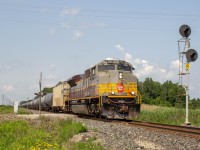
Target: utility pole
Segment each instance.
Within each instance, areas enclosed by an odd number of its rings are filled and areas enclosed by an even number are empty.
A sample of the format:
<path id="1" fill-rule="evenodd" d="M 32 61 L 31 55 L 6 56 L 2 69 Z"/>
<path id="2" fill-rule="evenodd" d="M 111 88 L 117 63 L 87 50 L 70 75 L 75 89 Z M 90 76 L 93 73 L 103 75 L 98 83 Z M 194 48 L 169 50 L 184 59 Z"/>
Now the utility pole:
<path id="1" fill-rule="evenodd" d="M 2 100 L 2 105 L 4 105 L 4 95 L 3 93 Z"/>
<path id="2" fill-rule="evenodd" d="M 41 118 L 41 99 L 42 93 L 41 93 L 42 79 L 42 71 L 40 74 L 39 86 L 40 90 L 39 95 L 39 118 Z"/>
<path id="3" fill-rule="evenodd" d="M 27 111 L 28 109 L 28 105 L 29 101 L 28 103 L 29 97 L 27 97 Z"/>

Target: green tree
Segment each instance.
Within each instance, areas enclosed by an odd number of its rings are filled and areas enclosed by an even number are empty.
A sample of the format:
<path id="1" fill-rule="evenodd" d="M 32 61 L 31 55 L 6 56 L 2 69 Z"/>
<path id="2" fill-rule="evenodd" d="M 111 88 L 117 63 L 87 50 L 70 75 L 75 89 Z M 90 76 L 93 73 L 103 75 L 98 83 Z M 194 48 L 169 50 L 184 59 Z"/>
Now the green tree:
<path id="1" fill-rule="evenodd" d="M 49 93 L 53 93 L 53 87 L 46 87 L 41 91 L 46 94 Z"/>
<path id="2" fill-rule="evenodd" d="M 138 84 L 138 88 L 142 96 L 143 102 L 144 103 L 148 104 L 152 104 L 166 106 L 176 106 L 179 102 L 183 107 L 185 104 L 185 100 L 184 93 L 185 95 L 185 90 L 184 88 L 179 86 L 177 83 L 173 83 L 172 81 L 167 81 L 162 84 L 153 80 L 152 78 L 146 78 L 144 82 L 139 82 Z M 177 97 L 178 91 L 182 91 L 182 95 L 179 97 Z M 180 99 L 180 103 L 179 101 Z"/>
<path id="3" fill-rule="evenodd" d="M 200 99 L 198 97 L 197 99 L 195 98 L 189 101 L 189 108 L 194 109 L 200 109 Z"/>
<path id="4" fill-rule="evenodd" d="M 178 86 L 177 84 L 172 83 L 172 81 L 167 81 L 162 84 L 162 89 L 161 96 L 163 100 L 167 103 L 171 104 L 171 106 L 175 106 L 177 98 Z"/>
<path id="5" fill-rule="evenodd" d="M 144 82 L 139 84 L 140 85 L 140 89 L 139 89 L 141 93 L 143 98 L 143 102 L 149 104 L 155 103 L 155 99 L 160 96 L 161 88 L 161 84 L 158 82 L 153 81 L 153 79 L 151 78 L 146 78 Z"/>

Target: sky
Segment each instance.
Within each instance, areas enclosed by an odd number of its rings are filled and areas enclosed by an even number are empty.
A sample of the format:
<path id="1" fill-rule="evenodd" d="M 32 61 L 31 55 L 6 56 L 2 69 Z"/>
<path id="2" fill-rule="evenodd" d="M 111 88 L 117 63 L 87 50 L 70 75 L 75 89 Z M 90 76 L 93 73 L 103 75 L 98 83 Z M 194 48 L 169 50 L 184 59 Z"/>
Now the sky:
<path id="1" fill-rule="evenodd" d="M 139 81 L 144 81 L 146 77 L 151 77 L 154 81 L 163 82 L 170 80 L 177 84 L 178 80 L 178 66 L 179 62 L 178 47 L 178 41 L 182 38 L 179 33 L 179 29 L 182 24 L 186 24 L 190 26 L 192 31 L 190 37 L 190 47 L 200 52 L 200 8 L 199 10 L 200 1 L 196 0 L 167 0 L 169 1 L 161 0 L 108 0 L 61 0 L 57 1 L 53 0 L 0 0 L 0 98 L 0 105 L 3 99 L 9 101 L 20 101 L 34 98 L 34 93 L 39 91 L 39 84 L 40 74 L 42 71 L 42 88 L 55 86 L 59 81 L 64 81 L 77 74 L 82 74 L 85 70 L 107 58 L 112 58 L 125 60 L 131 63 L 135 69 L 134 74 L 138 76 Z M 200 60 L 199 59 L 191 63 L 189 78 L 189 93 L 191 98 L 200 98 L 200 81 L 199 77 L 200 71 Z M 182 51 L 184 46 L 182 42 L 180 48 Z M 185 84 L 185 76 L 183 76 L 183 84 Z"/>

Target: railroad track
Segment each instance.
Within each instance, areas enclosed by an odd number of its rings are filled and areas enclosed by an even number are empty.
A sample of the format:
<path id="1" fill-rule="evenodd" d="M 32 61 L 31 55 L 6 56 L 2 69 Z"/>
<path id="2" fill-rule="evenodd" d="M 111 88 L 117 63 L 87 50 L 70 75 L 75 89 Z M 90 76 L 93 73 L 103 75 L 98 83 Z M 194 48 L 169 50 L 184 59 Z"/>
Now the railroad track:
<path id="1" fill-rule="evenodd" d="M 186 126 L 182 126 L 172 125 L 156 123 L 147 122 L 137 121 L 119 120 L 104 119 L 88 117 L 89 116 L 81 116 L 81 118 L 90 119 L 98 121 L 108 122 L 118 124 L 118 123 L 124 125 L 128 126 L 141 127 L 146 128 L 152 130 L 154 130 L 156 132 L 162 132 L 168 134 L 173 134 L 182 136 L 187 137 L 196 138 L 200 140 L 200 127 Z"/>
<path id="2" fill-rule="evenodd" d="M 200 140 L 200 127 L 186 126 L 169 125 L 165 124 L 154 123 L 148 122 L 136 121 L 124 120 L 108 119 L 96 118 L 88 116 L 78 115 L 77 115 L 78 117 L 86 119 L 90 119 L 98 121 L 108 122 L 112 123 L 125 125 L 128 126 L 141 127 L 149 129 L 154 130 L 154 132 L 162 132 L 168 134 L 173 134 L 188 137 L 196 138 Z M 51 113 L 53 112 L 48 112 Z"/>
<path id="3" fill-rule="evenodd" d="M 186 126 L 169 125 L 165 124 L 154 123 L 138 121 L 131 121 L 133 122 L 128 122 L 129 125 L 134 126 L 141 126 L 146 128 L 150 128 L 155 130 L 159 130 L 159 131 L 167 133 L 180 135 L 190 137 L 199 138 L 200 140 L 200 127 Z"/>

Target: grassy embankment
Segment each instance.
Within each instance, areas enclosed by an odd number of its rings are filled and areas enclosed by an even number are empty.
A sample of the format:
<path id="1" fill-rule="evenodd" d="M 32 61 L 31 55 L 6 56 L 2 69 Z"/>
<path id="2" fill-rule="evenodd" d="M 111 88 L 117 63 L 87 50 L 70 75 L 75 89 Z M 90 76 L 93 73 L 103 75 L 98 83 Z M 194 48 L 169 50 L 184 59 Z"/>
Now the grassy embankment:
<path id="1" fill-rule="evenodd" d="M 82 125 L 83 124 L 72 122 L 72 120 L 67 120 L 51 119 L 43 117 L 38 120 L 23 120 L 18 118 L 2 120 L 1 116 L 8 114 L 14 115 L 13 111 L 13 107 L 4 106 L 0 106 L 0 150 L 17 150 L 15 149 L 24 150 L 28 149 L 33 150 L 45 149 L 50 150 L 59 150 L 66 149 L 67 146 L 71 150 L 79 150 L 77 149 L 84 150 L 99 150 L 103 149 L 101 145 L 92 143 L 96 139 L 94 137 L 85 142 L 72 143 L 69 145 L 66 144 L 69 139 L 74 135 L 82 132 L 86 132 L 87 128 Z M 185 109 L 180 109 L 169 107 L 163 107 L 147 105 L 142 105 L 140 117 L 139 115 L 138 120 L 149 122 L 155 122 L 167 124 L 171 124 L 180 125 L 184 123 L 185 119 Z M 193 124 L 191 125 L 200 126 L 200 110 L 195 110 L 189 109 L 189 121 Z M 27 113 L 25 109 L 19 109 L 19 113 L 22 114 Z"/>
<path id="2" fill-rule="evenodd" d="M 137 119 L 138 120 L 142 121 L 159 123 L 176 125 L 180 125 L 184 123 L 185 121 L 185 108 L 177 109 L 179 108 L 171 107 L 166 107 L 147 105 L 143 104 L 141 108 L 141 113 Z M 197 110 L 191 109 L 189 109 L 189 122 L 190 122 L 195 126 L 200 126 L 200 109 L 195 109 Z"/>
<path id="3" fill-rule="evenodd" d="M 0 150 L 45 150 L 60 150 L 64 149 L 77 150 L 81 149 L 82 150 L 103 150 L 102 146 L 99 144 L 94 144 L 95 137 L 92 138 L 85 142 L 86 143 L 80 142 L 67 144 L 67 142 L 73 135 L 87 131 L 87 128 L 80 123 L 76 123 L 69 119 L 65 120 L 61 119 L 53 119 L 42 117 L 39 119 L 30 120 L 26 119 L 22 119 L 15 116 L 10 118 L 2 119 L 5 114 L 14 115 L 13 111 L 13 107 L 5 106 L 0 106 Z M 26 113 L 26 109 L 22 109 L 18 111 L 21 113 Z"/>

